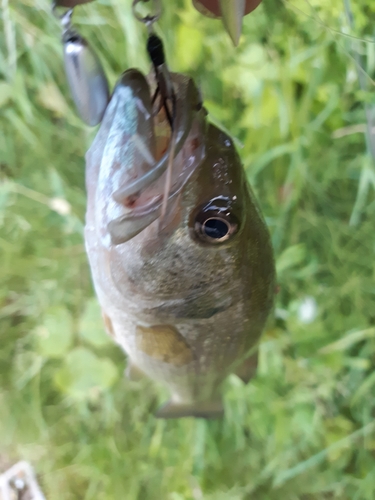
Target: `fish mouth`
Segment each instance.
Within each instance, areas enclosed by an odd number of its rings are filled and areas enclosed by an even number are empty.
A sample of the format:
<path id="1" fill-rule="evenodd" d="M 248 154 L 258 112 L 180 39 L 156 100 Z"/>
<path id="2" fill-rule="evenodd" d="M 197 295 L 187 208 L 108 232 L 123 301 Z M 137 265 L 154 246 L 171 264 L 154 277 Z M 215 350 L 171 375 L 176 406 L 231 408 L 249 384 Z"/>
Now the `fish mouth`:
<path id="1" fill-rule="evenodd" d="M 136 146 L 142 151 L 147 151 L 147 161 L 152 161 L 153 165 L 152 169 L 143 176 L 124 186 L 113 193 L 114 200 L 120 203 L 126 198 L 135 196 L 159 178 L 166 171 L 171 154 L 176 157 L 181 150 L 191 129 L 194 115 L 191 109 L 183 102 L 180 108 L 180 112 L 176 114 L 176 119 L 174 124 L 175 134 L 173 143 L 171 134 L 169 135 L 167 149 L 160 159 L 154 164 L 155 160 L 140 136 L 137 136 L 135 140 L 140 142 Z M 186 94 L 186 101 L 193 103 L 196 98 L 196 89 L 191 79 L 187 85 Z M 159 123 L 159 137 L 167 137 L 165 133 L 170 128 L 164 116 Z M 160 151 L 162 147 L 160 144 L 156 144 L 156 151 Z M 164 110 L 160 107 L 159 114 Z"/>
<path id="2" fill-rule="evenodd" d="M 204 134 L 206 112 L 203 108 L 199 92 L 192 79 L 176 73 L 170 73 L 176 96 L 173 129 L 168 122 L 163 107 L 157 104 L 150 105 L 152 112 L 147 115 L 147 124 L 153 130 L 152 134 L 144 132 L 141 127 L 130 139 L 134 150 L 143 160 L 141 169 L 136 164 L 133 169 L 136 173 L 133 177 L 128 175 L 116 190 L 112 192 L 112 200 L 118 206 L 123 208 L 121 215 L 108 221 L 107 228 L 113 245 L 118 245 L 124 243 L 134 237 L 163 214 L 163 207 L 168 207 L 181 191 L 196 168 L 201 162 L 205 155 Z M 154 83 L 149 76 L 149 91 L 147 97 L 143 96 L 142 100 L 137 104 L 145 109 L 150 109 L 149 99 L 154 89 Z M 124 83 L 126 71 L 122 78 L 122 85 Z M 133 78 L 136 70 L 131 70 Z"/>

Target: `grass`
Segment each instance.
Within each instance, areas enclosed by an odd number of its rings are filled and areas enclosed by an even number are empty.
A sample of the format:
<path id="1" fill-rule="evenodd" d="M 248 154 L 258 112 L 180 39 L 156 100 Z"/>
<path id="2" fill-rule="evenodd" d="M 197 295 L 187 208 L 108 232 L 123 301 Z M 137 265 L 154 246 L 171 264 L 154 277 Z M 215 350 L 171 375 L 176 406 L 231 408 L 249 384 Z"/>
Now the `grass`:
<path id="1" fill-rule="evenodd" d="M 257 376 L 247 387 L 233 375 L 225 385 L 226 418 L 220 423 L 195 420 L 156 421 L 151 412 L 166 399 L 166 392 L 149 381 L 133 383 L 122 377 L 126 362 L 122 353 L 103 333 L 83 245 L 84 203 L 84 154 L 95 132 L 83 126 L 73 111 L 64 76 L 57 24 L 50 14 L 48 0 L 3 0 L 0 41 L 0 245 L 1 251 L 0 334 L 0 461 L 30 460 L 36 470 L 48 499 L 207 500 L 372 500 L 375 496 L 375 397 L 375 315 L 374 162 L 364 132 L 372 110 L 375 67 L 375 50 L 372 21 L 375 7 L 362 0 L 351 4 L 354 22 L 349 26 L 342 1 L 294 0 L 284 3 L 268 0 L 246 21 L 239 49 L 234 50 L 219 23 L 198 17 L 187 0 L 166 11 L 160 24 L 171 69 L 190 73 L 200 83 L 211 117 L 223 125 L 243 144 L 240 152 L 270 228 L 276 255 L 280 289 L 274 314 L 260 344 L 260 365 Z M 112 85 L 123 69 L 135 65 L 147 72 L 148 66 L 144 48 L 145 32 L 129 14 L 129 2 L 103 0 L 77 9 L 75 21 L 100 56 Z M 365 86 L 358 83 L 358 70 Z"/>

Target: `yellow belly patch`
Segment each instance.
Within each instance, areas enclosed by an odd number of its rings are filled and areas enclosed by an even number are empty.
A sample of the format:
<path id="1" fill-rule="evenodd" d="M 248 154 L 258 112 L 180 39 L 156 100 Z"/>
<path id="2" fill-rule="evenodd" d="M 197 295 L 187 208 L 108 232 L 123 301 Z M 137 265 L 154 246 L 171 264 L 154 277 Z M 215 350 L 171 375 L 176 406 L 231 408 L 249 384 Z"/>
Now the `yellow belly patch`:
<path id="1" fill-rule="evenodd" d="M 139 350 L 156 360 L 172 364 L 178 366 L 184 365 L 190 363 L 193 359 L 193 354 L 191 349 L 184 338 L 175 327 L 168 325 L 157 325 L 150 327 L 138 326 L 136 329 L 136 345 Z"/>

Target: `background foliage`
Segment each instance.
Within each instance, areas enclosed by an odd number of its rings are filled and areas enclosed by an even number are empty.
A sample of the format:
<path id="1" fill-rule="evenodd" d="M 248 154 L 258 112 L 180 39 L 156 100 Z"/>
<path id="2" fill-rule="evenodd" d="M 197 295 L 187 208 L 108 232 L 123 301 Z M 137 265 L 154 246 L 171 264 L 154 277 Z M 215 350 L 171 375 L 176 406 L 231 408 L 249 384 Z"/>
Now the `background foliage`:
<path id="1" fill-rule="evenodd" d="M 48 500 L 125 498 L 129 500 L 242 500 L 311 499 L 372 500 L 375 496 L 375 412 L 374 210 L 375 174 L 371 138 L 365 139 L 366 122 L 372 127 L 373 79 L 375 71 L 375 48 L 373 39 L 375 4 L 361 0 L 352 3 L 355 25 L 349 26 L 342 0 L 268 0 L 246 20 L 240 46 L 235 50 L 218 22 L 199 17 L 188 1 L 163 1 L 167 8 L 160 26 L 171 68 L 192 74 L 200 83 L 211 118 L 227 128 L 242 144 L 241 155 L 270 227 L 277 259 L 279 288 L 275 315 L 261 341 L 259 374 L 247 387 L 233 375 L 225 386 L 226 418 L 221 422 L 155 420 L 151 412 L 167 397 L 163 390 L 148 381 L 134 384 L 124 378 L 125 357 L 103 333 L 98 306 L 93 294 L 82 234 L 85 207 L 84 154 L 95 132 L 83 126 L 73 111 L 63 71 L 59 29 L 50 13 L 48 0 L 2 0 L 2 32 L 0 36 L 0 246 L 1 250 L 0 409 L 0 467 L 24 457 L 35 466 Z M 100 56 L 112 85 L 123 69 L 134 66 L 149 70 L 144 48 L 145 30 L 130 16 L 130 0 L 101 0 L 77 9 L 74 20 Z M 360 86 L 355 62 L 361 58 L 363 66 Z"/>

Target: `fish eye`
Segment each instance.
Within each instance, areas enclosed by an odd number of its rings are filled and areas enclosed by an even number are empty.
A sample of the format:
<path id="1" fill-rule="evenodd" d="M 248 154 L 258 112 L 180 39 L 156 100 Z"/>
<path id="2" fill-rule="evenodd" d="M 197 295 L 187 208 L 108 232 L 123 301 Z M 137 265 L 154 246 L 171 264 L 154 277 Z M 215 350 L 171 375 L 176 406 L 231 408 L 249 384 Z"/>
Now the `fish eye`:
<path id="1" fill-rule="evenodd" d="M 199 223 L 199 228 L 208 238 L 220 241 L 224 241 L 229 237 L 230 231 L 230 226 L 228 222 L 224 219 L 217 217 L 212 217 L 204 221 L 203 224 Z"/>
<path id="2" fill-rule="evenodd" d="M 190 227 L 193 229 L 192 233 L 192 237 L 205 243 L 214 244 L 219 244 L 227 241 L 238 231 L 238 222 L 236 218 L 227 207 L 221 206 L 211 206 L 201 207 L 198 212 L 193 213 L 193 218 Z"/>

